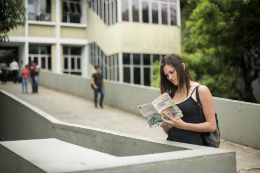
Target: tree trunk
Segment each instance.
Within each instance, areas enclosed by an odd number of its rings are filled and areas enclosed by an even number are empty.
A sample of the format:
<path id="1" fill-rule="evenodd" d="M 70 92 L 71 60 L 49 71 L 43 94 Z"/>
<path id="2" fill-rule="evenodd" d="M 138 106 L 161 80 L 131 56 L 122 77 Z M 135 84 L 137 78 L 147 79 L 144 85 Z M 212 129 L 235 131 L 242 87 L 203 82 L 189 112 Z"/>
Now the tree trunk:
<path id="1" fill-rule="evenodd" d="M 243 95 L 244 95 L 243 99 L 245 99 L 243 100 L 247 102 L 258 103 L 253 93 L 252 82 L 253 81 L 249 82 L 244 81 L 245 83 L 245 91 Z"/>

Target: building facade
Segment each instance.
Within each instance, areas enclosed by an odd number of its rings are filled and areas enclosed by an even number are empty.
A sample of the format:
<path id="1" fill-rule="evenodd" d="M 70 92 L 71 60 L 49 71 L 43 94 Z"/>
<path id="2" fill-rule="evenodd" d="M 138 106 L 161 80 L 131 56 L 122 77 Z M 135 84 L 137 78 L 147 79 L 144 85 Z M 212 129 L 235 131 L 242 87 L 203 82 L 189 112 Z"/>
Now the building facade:
<path id="1" fill-rule="evenodd" d="M 14 57 L 18 59 L 19 64 L 23 67 L 31 61 L 35 61 L 44 70 L 48 70 L 53 72 L 80 75 L 84 77 L 88 77 L 92 75 L 93 67 L 100 66 L 106 79 L 116 81 L 150 86 L 152 84 L 153 62 L 161 60 L 163 56 L 169 53 L 179 53 L 181 48 L 180 41 L 181 34 L 180 27 L 180 5 L 179 0 L 25 0 L 24 4 L 27 10 L 27 20 L 25 26 L 20 26 L 16 29 L 8 32 L 9 42 L 0 44 L 0 61 L 11 61 L 9 57 Z"/>

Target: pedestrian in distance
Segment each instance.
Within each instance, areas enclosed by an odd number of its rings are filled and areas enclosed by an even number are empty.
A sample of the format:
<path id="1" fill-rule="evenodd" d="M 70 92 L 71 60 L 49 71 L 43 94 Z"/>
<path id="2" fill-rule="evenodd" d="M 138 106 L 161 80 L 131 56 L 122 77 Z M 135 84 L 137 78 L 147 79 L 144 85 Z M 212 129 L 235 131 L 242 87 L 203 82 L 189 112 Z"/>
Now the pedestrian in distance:
<path id="1" fill-rule="evenodd" d="M 29 68 L 30 72 L 31 81 L 32 87 L 32 93 L 38 93 L 38 83 L 40 68 L 35 62 L 31 61 L 30 64 Z"/>
<path id="2" fill-rule="evenodd" d="M 10 70 L 12 75 L 13 81 L 15 83 L 17 83 L 18 77 L 19 66 L 18 63 L 14 57 L 12 64 L 11 62 L 10 66 Z"/>
<path id="3" fill-rule="evenodd" d="M 7 80 L 8 71 L 7 66 L 7 64 L 3 62 L 0 64 L 1 74 L 1 78 L 2 84 L 6 84 Z"/>
<path id="4" fill-rule="evenodd" d="M 27 95 L 28 93 L 28 80 L 30 72 L 29 70 L 29 66 L 27 64 L 24 69 L 23 67 L 21 71 L 22 75 L 22 91 L 24 95 L 25 91 Z"/>
<path id="5" fill-rule="evenodd" d="M 216 124 L 215 113 L 213 105 L 213 99 L 210 91 L 207 87 L 202 85 L 197 88 L 200 84 L 195 81 L 190 74 L 183 60 L 179 55 L 175 54 L 169 54 L 164 57 L 161 62 L 160 69 L 160 90 L 161 94 L 167 92 L 171 97 L 173 101 L 179 108 L 182 112 L 183 116 L 181 119 L 177 119 L 173 118 L 166 114 L 165 115 L 170 119 L 168 120 L 161 118 L 163 122 L 161 126 L 164 132 L 168 135 L 167 140 L 186 143 L 199 145 L 203 145 L 202 132 L 214 132 L 216 129 Z M 196 89 L 198 89 L 199 96 L 202 106 L 206 122 L 201 123 L 199 109 L 197 104 L 196 93 Z"/>
<path id="6" fill-rule="evenodd" d="M 93 74 L 91 81 L 91 84 L 94 90 L 94 96 L 95 106 L 97 109 L 98 97 L 98 93 L 102 94 L 101 95 L 99 104 L 102 109 L 103 107 L 103 102 L 105 86 L 105 82 L 103 76 L 101 72 L 101 67 L 97 66 L 96 69 L 97 73 Z"/>

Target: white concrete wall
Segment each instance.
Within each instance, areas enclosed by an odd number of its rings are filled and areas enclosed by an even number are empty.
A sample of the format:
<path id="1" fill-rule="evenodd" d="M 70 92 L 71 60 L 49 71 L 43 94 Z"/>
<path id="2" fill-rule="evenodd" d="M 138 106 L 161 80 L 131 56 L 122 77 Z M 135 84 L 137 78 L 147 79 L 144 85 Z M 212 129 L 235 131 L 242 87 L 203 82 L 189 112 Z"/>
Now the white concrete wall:
<path id="1" fill-rule="evenodd" d="M 14 140 L 40 139 L 55 138 L 63 141 L 81 146 L 85 148 L 91 149 L 116 156 L 129 156 L 127 157 L 117 157 L 119 161 L 111 162 L 105 169 L 101 165 L 95 169 L 90 169 L 83 172 L 159 172 L 172 172 L 172 170 L 179 172 L 190 172 L 199 173 L 204 172 L 227 173 L 236 173 L 236 160 L 234 151 L 225 150 L 187 144 L 163 140 L 147 138 L 100 129 L 96 129 L 88 127 L 65 123 L 61 122 L 44 112 L 8 93 L 0 90 L 0 103 L 1 107 L 0 122 L 0 138 L 5 141 Z M 29 158 L 29 160 L 24 158 L 27 152 L 30 153 L 30 148 L 27 147 L 26 151 L 17 149 L 14 145 L 8 145 L 8 142 L 0 142 L 0 168 L 0 172 L 45 172 L 43 167 L 36 169 L 37 165 L 44 160 L 44 164 L 48 166 L 46 156 L 35 159 Z M 52 145 L 48 153 L 56 147 Z M 41 76 L 46 75 L 42 72 Z M 10 150 L 8 147 L 15 148 Z M 21 147 L 21 145 L 16 146 Z"/>
<path id="2" fill-rule="evenodd" d="M 213 98 L 215 111 L 218 115 L 221 138 L 251 147 L 255 148 L 260 149 L 260 138 L 258 133 L 260 130 L 260 104 L 254 104 L 238 101 L 228 100 L 230 99 Z M 141 115 L 137 107 L 138 105 L 147 103 L 151 103 L 154 99 L 160 95 L 159 89 L 155 88 L 136 85 L 122 84 L 117 82 L 107 81 L 105 94 L 104 103 L 118 108 L 127 111 Z M 90 85 L 90 78 L 84 78 L 79 76 L 58 74 L 47 72 L 42 72 L 40 75 L 40 84 L 53 89 L 77 95 L 78 96 L 93 100 L 94 93 Z"/>

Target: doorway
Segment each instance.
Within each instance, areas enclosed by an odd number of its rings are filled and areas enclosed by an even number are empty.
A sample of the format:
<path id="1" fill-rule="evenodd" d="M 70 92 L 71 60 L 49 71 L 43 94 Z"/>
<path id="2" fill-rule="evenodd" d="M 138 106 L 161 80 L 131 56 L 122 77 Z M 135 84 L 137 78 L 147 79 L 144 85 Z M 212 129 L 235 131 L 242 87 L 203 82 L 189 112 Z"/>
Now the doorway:
<path id="1" fill-rule="evenodd" d="M 0 63 L 6 63 L 6 64 L 8 68 L 7 79 L 8 81 L 12 81 L 12 77 L 10 73 L 10 64 L 13 60 L 15 58 L 17 62 L 19 62 L 18 51 L 18 47 L 4 47 L 0 46 Z M 20 68 L 20 65 L 19 66 Z"/>

